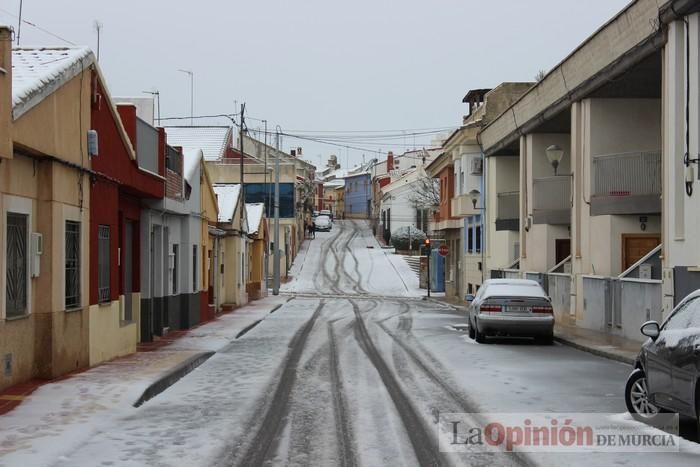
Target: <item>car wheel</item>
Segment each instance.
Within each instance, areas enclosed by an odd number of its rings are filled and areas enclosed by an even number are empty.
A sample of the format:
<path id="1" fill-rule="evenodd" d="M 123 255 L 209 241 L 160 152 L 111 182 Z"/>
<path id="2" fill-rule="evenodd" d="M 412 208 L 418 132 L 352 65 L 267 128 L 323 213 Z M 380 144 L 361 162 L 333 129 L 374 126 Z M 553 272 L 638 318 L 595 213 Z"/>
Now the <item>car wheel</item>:
<path id="1" fill-rule="evenodd" d="M 483 333 L 479 331 L 478 326 L 475 325 L 474 330 L 475 337 L 474 338 L 477 343 L 485 343 L 486 341 L 486 335 Z"/>
<path id="2" fill-rule="evenodd" d="M 658 408 L 650 402 L 647 381 L 645 373 L 640 369 L 635 369 L 628 378 L 625 389 L 625 402 L 628 410 L 633 417 L 640 421 L 648 422 L 654 419 L 659 412 Z"/>
<path id="3" fill-rule="evenodd" d="M 468 333 L 469 331 L 469 336 L 471 339 L 475 339 L 475 329 L 470 320 L 469 325 L 469 326 Z"/>

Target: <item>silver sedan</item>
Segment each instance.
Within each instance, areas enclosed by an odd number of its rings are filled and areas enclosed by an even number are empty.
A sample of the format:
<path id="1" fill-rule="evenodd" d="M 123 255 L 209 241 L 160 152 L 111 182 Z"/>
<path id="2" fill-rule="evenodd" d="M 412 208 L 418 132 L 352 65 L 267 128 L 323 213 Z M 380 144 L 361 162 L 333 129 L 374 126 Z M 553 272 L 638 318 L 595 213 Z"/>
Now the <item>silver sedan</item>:
<path id="1" fill-rule="evenodd" d="M 505 335 L 517 337 L 533 337 L 542 344 L 551 344 L 553 340 L 554 317 L 551 302 L 546 293 L 536 281 L 519 279 L 492 279 L 484 282 L 475 297 L 467 294 L 469 327 L 469 336 L 482 344 L 488 336 Z"/>

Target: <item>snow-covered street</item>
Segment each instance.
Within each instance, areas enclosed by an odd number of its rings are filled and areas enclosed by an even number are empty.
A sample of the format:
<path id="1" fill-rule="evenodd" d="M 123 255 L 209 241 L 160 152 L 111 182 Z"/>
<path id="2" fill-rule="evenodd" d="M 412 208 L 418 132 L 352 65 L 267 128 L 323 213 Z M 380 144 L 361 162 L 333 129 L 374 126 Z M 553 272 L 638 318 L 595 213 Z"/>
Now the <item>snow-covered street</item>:
<path id="1" fill-rule="evenodd" d="M 306 242 L 292 269 L 292 278 L 281 290 L 290 299 L 239 338 L 224 342 L 210 359 L 162 393 L 136 409 L 126 402 L 122 408 L 112 407 L 112 415 L 79 430 L 51 438 L 51 458 L 38 439 L 0 456 L 1 465 L 318 465 L 408 466 L 413 465 L 699 465 L 700 446 L 682 439 L 679 453 L 534 454 L 530 453 L 442 453 L 438 448 L 437 417 L 442 413 L 596 412 L 617 414 L 615 419 L 626 419 L 623 396 L 624 382 L 631 369 L 626 365 L 560 345 L 540 346 L 525 340 L 504 340 L 480 346 L 466 336 L 464 314 L 446 304 L 421 299 L 417 278 L 402 258 L 379 246 L 364 221 L 336 221 L 332 230 Z M 12 440 L 6 426 L 0 429 L 0 447 Z M 32 407 L 31 399 L 18 412 Z"/>

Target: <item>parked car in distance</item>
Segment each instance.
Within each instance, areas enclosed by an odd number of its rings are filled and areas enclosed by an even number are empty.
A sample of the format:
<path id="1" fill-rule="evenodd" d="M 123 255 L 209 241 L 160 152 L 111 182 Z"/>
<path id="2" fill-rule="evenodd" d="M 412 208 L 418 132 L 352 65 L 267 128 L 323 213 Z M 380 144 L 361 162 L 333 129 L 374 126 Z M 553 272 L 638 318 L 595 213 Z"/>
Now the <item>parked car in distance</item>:
<path id="1" fill-rule="evenodd" d="M 321 210 L 319 213 L 319 215 L 326 216 L 332 221 L 333 220 L 333 216 L 330 210 Z"/>
<path id="2" fill-rule="evenodd" d="M 700 433 L 700 289 L 686 297 L 676 306 L 661 325 L 655 321 L 647 321 L 641 327 L 640 332 L 649 338 L 642 346 L 639 354 L 634 363 L 634 369 L 628 378 L 625 390 L 625 400 L 628 410 L 637 420 L 652 421 L 659 411 L 670 411 L 695 420 L 699 436 Z"/>
<path id="3" fill-rule="evenodd" d="M 330 231 L 332 227 L 331 221 L 329 217 L 324 215 L 318 215 L 314 220 L 314 227 L 316 231 Z"/>
<path id="4" fill-rule="evenodd" d="M 315 211 L 312 211 L 311 217 L 314 218 L 315 218 L 319 215 L 319 211 L 317 210 L 313 210 Z"/>
<path id="5" fill-rule="evenodd" d="M 469 328 L 469 336 L 477 342 L 484 343 L 487 337 L 500 335 L 518 337 L 534 337 L 537 342 L 548 345 L 552 343 L 554 323 L 553 309 L 549 298 L 537 281 L 520 279 L 491 279 L 485 281 L 475 296 L 467 295 Z"/>

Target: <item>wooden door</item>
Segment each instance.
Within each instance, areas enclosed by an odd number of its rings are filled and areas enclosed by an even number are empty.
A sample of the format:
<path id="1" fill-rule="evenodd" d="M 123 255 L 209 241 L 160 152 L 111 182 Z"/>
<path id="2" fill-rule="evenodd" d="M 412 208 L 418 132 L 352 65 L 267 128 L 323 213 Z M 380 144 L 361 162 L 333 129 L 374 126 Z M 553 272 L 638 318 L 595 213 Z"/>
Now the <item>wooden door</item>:
<path id="1" fill-rule="evenodd" d="M 634 264 L 647 254 L 654 248 L 660 244 L 661 240 L 659 234 L 624 234 L 622 237 L 622 271 L 624 271 Z"/>
<path id="2" fill-rule="evenodd" d="M 559 264 L 567 258 L 571 253 L 570 239 L 555 239 L 555 265 Z"/>

